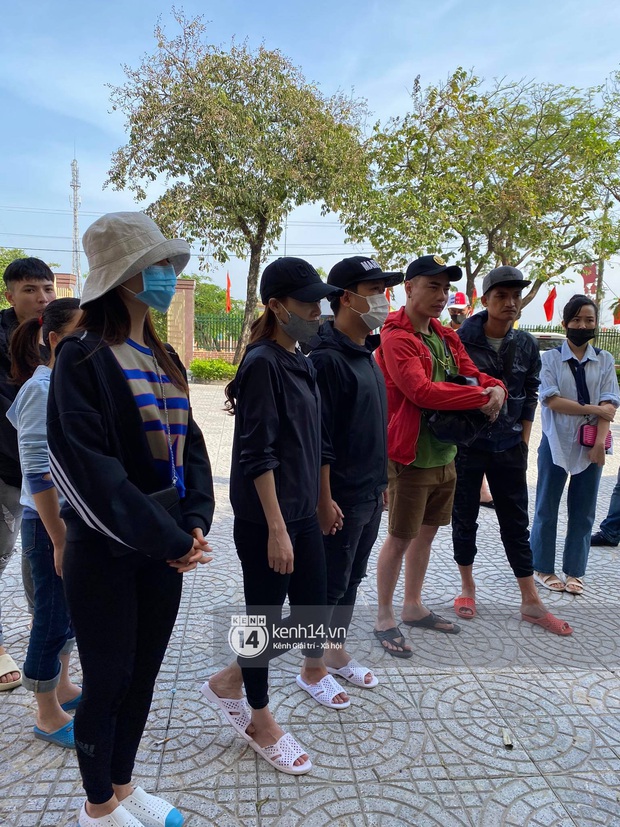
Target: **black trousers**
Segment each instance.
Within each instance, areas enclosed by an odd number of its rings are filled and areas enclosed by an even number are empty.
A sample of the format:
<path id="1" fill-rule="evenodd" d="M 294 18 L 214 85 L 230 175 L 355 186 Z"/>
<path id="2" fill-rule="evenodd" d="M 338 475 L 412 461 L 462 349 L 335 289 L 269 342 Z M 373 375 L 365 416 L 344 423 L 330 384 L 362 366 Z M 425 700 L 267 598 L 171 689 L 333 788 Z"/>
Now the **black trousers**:
<path id="1" fill-rule="evenodd" d="M 342 507 L 344 516 L 343 529 L 332 535 L 323 536 L 327 569 L 327 601 L 331 614 L 329 625 L 329 638 L 336 643 L 343 645 L 347 634 L 353 613 L 359 585 L 366 575 L 368 560 L 379 530 L 383 508 L 383 500 L 381 496 L 372 500 L 354 505 Z"/>
<path id="2" fill-rule="evenodd" d="M 268 664 L 271 659 L 292 648 L 299 648 L 306 657 L 322 658 L 326 626 L 326 571 L 322 535 L 315 515 L 309 518 L 288 523 L 287 529 L 294 551 L 294 571 L 290 574 L 279 574 L 269 567 L 267 554 L 268 542 L 268 529 L 266 524 L 253 523 L 235 518 L 234 525 L 234 540 L 242 568 L 247 615 L 265 617 L 269 638 L 266 649 L 256 657 L 238 657 L 238 663 L 241 668 L 248 702 L 254 710 L 268 706 Z M 282 621 L 282 608 L 288 595 L 291 613 Z"/>
<path id="3" fill-rule="evenodd" d="M 480 489 L 483 477 L 486 474 L 493 500 L 506 556 L 516 578 L 532 576 L 533 572 L 532 552 L 529 541 L 528 493 L 526 476 L 528 448 L 522 441 L 512 448 L 496 453 L 470 448 L 459 448 L 456 459 L 457 482 L 452 517 L 452 530 L 454 558 L 458 565 L 465 566 L 472 565 L 477 552 L 476 541 Z"/>
<path id="4" fill-rule="evenodd" d="M 83 673 L 83 697 L 76 711 L 74 729 L 79 767 L 88 800 L 93 804 L 105 803 L 113 794 L 112 784 L 122 785 L 130 782 L 136 755 L 149 712 L 155 683 L 177 615 L 182 589 L 182 576 L 164 562 L 134 552 L 122 557 L 111 557 L 103 535 L 75 521 L 69 521 L 63 568 L 63 579 L 67 601 L 75 632 Z"/>

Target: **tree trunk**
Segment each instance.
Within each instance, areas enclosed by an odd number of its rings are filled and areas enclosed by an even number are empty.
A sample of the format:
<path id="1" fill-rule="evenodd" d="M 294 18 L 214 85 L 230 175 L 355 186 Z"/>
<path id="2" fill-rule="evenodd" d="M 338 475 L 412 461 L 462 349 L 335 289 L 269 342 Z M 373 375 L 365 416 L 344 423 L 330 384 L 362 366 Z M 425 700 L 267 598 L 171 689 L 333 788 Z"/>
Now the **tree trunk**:
<path id="1" fill-rule="evenodd" d="M 247 282 L 247 291 L 244 318 L 242 328 L 241 335 L 236 348 L 233 360 L 233 365 L 238 365 L 242 358 L 249 341 L 251 326 L 255 318 L 255 314 L 257 303 L 257 297 L 258 279 L 262 247 L 262 241 L 251 246 L 250 261 Z"/>
<path id="2" fill-rule="evenodd" d="M 527 294 L 523 297 L 523 301 L 522 308 L 526 307 L 536 296 L 543 284 L 547 283 L 540 280 L 536 280 L 531 287 Z"/>

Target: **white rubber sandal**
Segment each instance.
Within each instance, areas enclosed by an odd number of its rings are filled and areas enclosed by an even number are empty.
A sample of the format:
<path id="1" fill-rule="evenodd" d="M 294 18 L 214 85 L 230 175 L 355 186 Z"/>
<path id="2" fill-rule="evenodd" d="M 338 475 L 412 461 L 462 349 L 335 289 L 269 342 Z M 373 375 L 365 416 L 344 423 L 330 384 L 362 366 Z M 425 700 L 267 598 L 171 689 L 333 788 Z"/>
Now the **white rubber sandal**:
<path id="1" fill-rule="evenodd" d="M 378 678 L 374 674 L 371 669 L 365 667 L 352 658 L 347 665 L 339 669 L 327 667 L 327 671 L 333 675 L 337 675 L 352 684 L 361 688 L 369 689 L 377 686 L 379 682 Z M 370 682 L 365 682 L 365 677 L 369 674 L 372 676 Z"/>
<path id="2" fill-rule="evenodd" d="M 161 798 L 148 793 L 138 786 L 131 795 L 122 800 L 122 806 L 136 818 L 143 827 L 182 827 L 184 819 L 181 813 L 172 804 Z"/>
<path id="3" fill-rule="evenodd" d="M 312 768 L 312 764 L 309 758 L 301 765 L 295 766 L 293 762 L 307 752 L 296 740 L 290 733 L 285 733 L 274 745 L 262 747 L 253 740 L 249 741 L 251 747 L 274 768 L 284 773 L 294 775 L 300 775 L 309 772 Z"/>
<path id="4" fill-rule="evenodd" d="M 229 699 L 219 697 L 211 688 L 208 681 L 204 683 L 201 689 L 203 696 L 216 705 L 223 713 L 226 720 L 242 738 L 249 742 L 253 739 L 247 734 L 246 730 L 251 722 L 251 711 L 245 699 Z"/>
<path id="5" fill-rule="evenodd" d="M 345 691 L 343 687 L 333 678 L 331 674 L 327 674 L 316 684 L 309 684 L 305 683 L 300 674 L 296 677 L 296 681 L 299 687 L 303 689 L 320 704 L 329 708 L 338 709 L 345 709 L 349 707 L 351 702 L 350 700 L 340 703 L 334 703 L 332 699 L 337 695 Z"/>
<path id="6" fill-rule="evenodd" d="M 94 818 L 88 815 L 86 811 L 86 805 L 84 804 L 81 809 L 78 822 L 79 827 L 143 827 L 142 822 L 137 820 L 124 806 L 120 805 L 110 814 L 98 818 Z"/>

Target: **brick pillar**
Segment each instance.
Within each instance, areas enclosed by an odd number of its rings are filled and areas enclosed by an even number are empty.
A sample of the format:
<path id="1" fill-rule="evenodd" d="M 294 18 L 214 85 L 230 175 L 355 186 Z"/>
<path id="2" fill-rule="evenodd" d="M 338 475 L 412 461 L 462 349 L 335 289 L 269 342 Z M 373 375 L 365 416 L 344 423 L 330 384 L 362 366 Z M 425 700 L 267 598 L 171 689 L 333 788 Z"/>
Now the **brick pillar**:
<path id="1" fill-rule="evenodd" d="M 76 274 L 68 273 L 55 273 L 55 289 L 57 298 L 73 298 L 75 295 L 75 290 L 77 282 Z"/>
<path id="2" fill-rule="evenodd" d="M 176 291 L 167 315 L 167 327 L 168 341 L 175 349 L 184 365 L 188 366 L 193 358 L 194 334 L 194 295 L 196 283 L 194 279 L 177 279 Z"/>

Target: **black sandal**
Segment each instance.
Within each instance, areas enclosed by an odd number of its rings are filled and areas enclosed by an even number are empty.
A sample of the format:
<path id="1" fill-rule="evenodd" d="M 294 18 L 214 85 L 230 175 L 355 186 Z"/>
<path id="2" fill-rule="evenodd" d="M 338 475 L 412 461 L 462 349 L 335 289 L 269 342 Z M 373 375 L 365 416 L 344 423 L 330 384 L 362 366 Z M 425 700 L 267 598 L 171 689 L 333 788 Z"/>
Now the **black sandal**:
<path id="1" fill-rule="evenodd" d="M 381 644 L 382 649 L 391 655 L 398 658 L 407 659 L 413 656 L 412 650 L 404 648 L 405 639 L 400 629 L 396 626 L 386 630 L 381 630 L 373 629 L 373 633 L 375 637 Z M 383 640 L 399 647 L 399 649 L 391 649 L 383 645 Z"/>
<path id="2" fill-rule="evenodd" d="M 445 619 L 431 611 L 429 614 L 418 620 L 402 620 L 404 624 L 411 627 L 418 627 L 432 630 L 448 634 L 459 634 L 462 628 L 450 620 Z M 448 625 L 453 628 L 448 629 L 440 628 L 441 625 Z"/>

